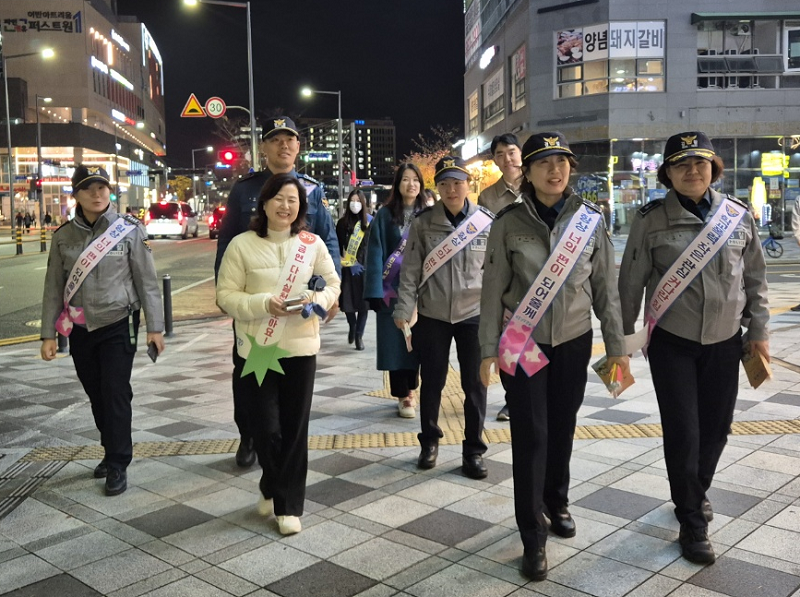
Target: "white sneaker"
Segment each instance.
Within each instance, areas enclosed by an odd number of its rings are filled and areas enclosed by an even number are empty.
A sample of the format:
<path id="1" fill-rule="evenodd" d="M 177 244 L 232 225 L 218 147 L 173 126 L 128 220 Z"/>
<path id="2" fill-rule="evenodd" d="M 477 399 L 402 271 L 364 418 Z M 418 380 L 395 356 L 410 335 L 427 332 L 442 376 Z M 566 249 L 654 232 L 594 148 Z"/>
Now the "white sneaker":
<path id="1" fill-rule="evenodd" d="M 267 499 L 260 495 L 257 507 L 257 512 L 262 516 L 268 517 L 272 515 L 274 511 L 274 505 L 272 499 Z"/>
<path id="2" fill-rule="evenodd" d="M 301 523 L 299 517 L 293 516 L 277 516 L 279 531 L 282 535 L 289 535 L 299 533 L 302 529 Z"/>
<path id="3" fill-rule="evenodd" d="M 402 418 L 415 418 L 416 412 L 415 413 L 416 402 L 412 391 L 406 398 L 402 398 L 398 399 L 398 415 Z"/>

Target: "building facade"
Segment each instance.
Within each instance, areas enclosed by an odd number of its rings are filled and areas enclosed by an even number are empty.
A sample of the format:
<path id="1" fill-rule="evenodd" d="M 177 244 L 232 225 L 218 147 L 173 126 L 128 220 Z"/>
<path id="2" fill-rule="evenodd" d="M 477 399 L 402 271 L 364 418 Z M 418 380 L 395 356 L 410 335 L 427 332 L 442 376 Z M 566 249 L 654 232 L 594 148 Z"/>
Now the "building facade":
<path id="1" fill-rule="evenodd" d="M 17 0 L 0 3 L 0 22 L 2 26 L 2 49 L 7 70 L 8 111 L 12 125 L 9 141 L 7 127 L 0 127 L 0 149 L 3 175 L 0 187 L 3 215 L 10 212 L 9 178 L 11 182 L 15 211 L 27 211 L 38 215 L 49 212 L 57 222 L 66 216 L 71 206 L 71 176 L 74 165 L 79 163 L 102 166 L 111 176 L 118 209 L 143 207 L 155 200 L 160 180 L 154 173 L 162 171 L 166 145 L 163 62 L 157 46 L 145 25 L 131 18 L 115 15 L 111 0 Z M 43 59 L 41 52 L 50 48 L 54 54 L 51 59 Z M 6 171 L 10 146 L 11 172 Z M 3 120 L 7 106 L 2 102 Z"/>
<path id="2" fill-rule="evenodd" d="M 396 157 L 396 145 L 395 128 L 392 119 L 376 119 L 370 120 L 342 119 L 344 176 L 345 186 L 350 186 L 353 169 L 355 167 L 355 177 L 358 181 L 369 180 L 380 183 L 392 181 Z M 316 118 L 299 118 L 297 121 L 303 141 L 298 168 L 313 177 L 326 183 L 335 185 L 338 179 L 337 155 L 338 145 L 338 129 L 336 120 Z"/>
<path id="3" fill-rule="evenodd" d="M 635 208 L 666 193 L 655 178 L 666 138 L 682 131 L 702 130 L 710 135 L 727 168 L 717 185 L 721 191 L 769 205 L 763 216 L 778 220 L 786 202 L 798 197 L 800 173 L 800 7 L 795 0 L 709 0 L 704 2 L 645 0 L 582 0 L 562 2 L 551 0 L 466 0 L 465 5 L 465 157 L 486 153 L 493 135 L 513 131 L 523 140 L 533 132 L 562 130 L 581 159 L 573 185 L 584 196 L 610 204 L 618 228 L 625 230 Z"/>

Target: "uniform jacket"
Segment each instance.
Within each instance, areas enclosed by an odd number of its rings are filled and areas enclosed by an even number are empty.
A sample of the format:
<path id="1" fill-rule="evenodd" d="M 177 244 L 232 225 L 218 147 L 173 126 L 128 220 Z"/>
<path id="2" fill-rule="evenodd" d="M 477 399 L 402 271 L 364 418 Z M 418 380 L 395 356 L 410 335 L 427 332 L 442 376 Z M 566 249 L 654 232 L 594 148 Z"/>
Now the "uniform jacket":
<path id="1" fill-rule="evenodd" d="M 755 219 L 747 212 L 727 242 L 658 322 L 658 326 L 675 335 L 704 344 L 710 344 L 729 339 L 744 325 L 749 327 L 749 339 L 759 341 L 768 339 L 768 318 L 766 268 Z M 619 285 L 625 333 L 633 333 L 642 303 L 642 294 L 649 301 L 659 280 L 705 225 L 699 218 L 683 208 L 674 190 L 670 190 L 665 199 L 649 203 L 637 212 L 632 223 L 620 270 Z M 706 219 L 711 218 L 722 201 L 722 195 L 710 189 L 711 206 Z"/>
<path id="2" fill-rule="evenodd" d="M 482 358 L 497 357 L 505 310 L 514 312 L 528 291 L 558 242 L 576 211 L 584 205 L 599 212 L 595 205 L 582 199 L 567 188 L 568 195 L 551 231 L 538 215 L 530 197 L 524 196 L 521 202 L 513 205 L 503 212 L 493 225 L 489 237 L 487 258 L 484 275 L 484 290 L 481 301 L 481 319 L 479 331 Z M 574 267 L 532 334 L 536 343 L 556 346 L 581 336 L 592 329 L 591 313 L 593 309 L 600 322 L 608 356 L 625 355 L 623 330 L 615 274 L 614 249 L 601 219 Z"/>
<path id="3" fill-rule="evenodd" d="M 271 231 L 267 237 L 261 238 L 253 231 L 248 231 L 233 238 L 224 255 L 220 269 L 216 289 L 217 303 L 221 309 L 233 317 L 237 332 L 255 335 L 265 319 L 271 317 L 268 308 L 269 302 L 278 287 L 278 281 L 285 261 L 292 257 L 289 253 L 292 241 L 288 231 L 284 233 Z M 319 318 L 313 315 L 307 319 L 297 314 L 287 316 L 287 322 L 278 344 L 280 348 L 289 351 L 291 356 L 307 356 L 316 354 L 320 349 Z M 294 285 L 295 295 L 304 290 L 313 301 L 328 309 L 335 303 L 340 291 L 340 283 L 334 264 L 326 246 L 319 241 L 312 273 L 322 276 L 327 284 L 323 290 L 313 293 L 307 290 L 307 283 L 312 275 L 307 269 L 305 279 L 298 277 Z"/>
<path id="4" fill-rule="evenodd" d="M 393 222 L 388 208 L 381 208 L 375 215 L 371 223 L 367 240 L 367 250 L 364 277 L 364 299 L 383 299 L 383 269 L 386 261 L 399 245 L 402 235 L 402 228 Z M 384 308 L 376 314 L 377 352 L 377 370 L 394 371 L 403 369 L 416 370 L 419 366 L 416 351 L 408 353 L 403 333 L 397 329 L 392 318 L 393 307 L 397 299 L 392 299 L 388 307 Z M 399 281 L 399 275 L 395 281 L 395 289 Z"/>
<path id="5" fill-rule="evenodd" d="M 215 265 L 215 274 L 217 274 L 226 248 L 235 236 L 248 230 L 251 219 L 255 214 L 258 197 L 263 186 L 273 174 L 268 170 L 263 170 L 244 177 L 234 185 L 228 197 L 226 214 L 222 221 L 219 232 Z M 306 216 L 306 229 L 321 237 L 325 243 L 336 266 L 336 271 L 340 273 L 340 264 L 337 239 L 333 221 L 323 202 L 324 195 L 322 187 L 313 178 L 291 171 L 305 186 L 308 200 L 308 210 Z"/>
<path id="6" fill-rule="evenodd" d="M 154 262 L 147 241 L 146 229 L 134 216 L 121 216 L 110 206 L 91 227 L 80 215 L 56 230 L 53 234 L 49 255 L 43 295 L 41 339 L 52 339 L 56 337 L 55 323 L 63 308 L 63 295 L 67 279 L 79 255 L 116 220 L 123 217 L 128 221 L 136 224 L 137 228 L 122 239 L 100 261 L 88 275 L 70 302 L 72 306 L 84 308 L 87 330 L 92 331 L 127 318 L 129 311 L 143 307 L 146 315 L 147 332 L 162 332 L 164 328 L 163 307 Z"/>
<path id="7" fill-rule="evenodd" d="M 435 272 L 420 289 L 425 258 L 430 252 L 456 229 L 446 216 L 444 203 L 440 201 L 433 206 L 422 211 L 412 222 L 404 259 L 399 278 L 398 301 L 394 311 L 393 318 L 409 320 L 416 305 L 420 315 L 451 323 L 456 323 L 479 315 L 483 268 L 489 230 L 485 230 Z M 469 201 L 467 217 L 482 209 L 491 215 L 488 211 Z"/>
<path id="8" fill-rule="evenodd" d="M 478 205 L 486 208 L 494 214 L 498 214 L 502 209 L 515 202 L 519 196 L 510 190 L 502 177 L 499 180 L 482 191 L 478 198 Z"/>

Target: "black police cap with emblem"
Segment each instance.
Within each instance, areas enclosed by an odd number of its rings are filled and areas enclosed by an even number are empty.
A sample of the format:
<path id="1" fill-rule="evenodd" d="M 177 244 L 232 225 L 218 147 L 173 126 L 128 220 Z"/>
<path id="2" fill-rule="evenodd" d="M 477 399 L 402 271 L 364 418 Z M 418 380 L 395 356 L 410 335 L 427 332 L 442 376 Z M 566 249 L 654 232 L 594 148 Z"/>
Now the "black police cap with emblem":
<path id="1" fill-rule="evenodd" d="M 111 188 L 110 178 L 106 170 L 98 166 L 87 166 L 82 164 L 75 167 L 72 179 L 73 194 L 79 191 L 87 188 L 94 182 L 100 182 Z"/>
<path id="2" fill-rule="evenodd" d="M 689 157 L 696 157 L 708 160 L 716 165 L 716 171 L 712 177 L 714 181 L 720 176 L 724 167 L 722 159 L 716 155 L 712 142 L 705 133 L 698 131 L 691 131 L 677 134 L 669 137 L 665 144 L 663 163 L 659 166 L 657 175 L 660 182 L 669 188 L 673 187 L 666 173 L 667 166 L 672 166 Z"/>
<path id="3" fill-rule="evenodd" d="M 437 162 L 435 167 L 434 182 L 437 183 L 447 178 L 453 178 L 459 180 L 466 180 L 470 178 L 470 174 L 466 168 L 466 163 L 462 158 L 447 155 Z"/>
<path id="4" fill-rule="evenodd" d="M 522 148 L 522 163 L 524 164 L 553 155 L 566 155 L 575 158 L 575 154 L 571 151 L 565 136 L 561 133 L 557 131 L 553 132 L 538 133 L 531 136 L 526 140 Z"/>
<path id="5" fill-rule="evenodd" d="M 262 134 L 262 140 L 268 139 L 277 134 L 282 132 L 291 134 L 299 138 L 300 136 L 298 132 L 296 124 L 288 117 L 284 116 L 280 116 L 268 120 L 263 127 Z"/>

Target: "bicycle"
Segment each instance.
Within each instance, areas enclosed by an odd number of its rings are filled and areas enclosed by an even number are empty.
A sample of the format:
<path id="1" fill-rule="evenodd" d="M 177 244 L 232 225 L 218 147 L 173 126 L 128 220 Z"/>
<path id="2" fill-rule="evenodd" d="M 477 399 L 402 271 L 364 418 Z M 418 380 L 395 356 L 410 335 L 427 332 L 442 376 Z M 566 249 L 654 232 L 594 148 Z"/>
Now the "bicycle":
<path id="1" fill-rule="evenodd" d="M 782 256 L 783 252 L 783 246 L 777 241 L 784 238 L 773 226 L 771 220 L 768 224 L 769 235 L 761 244 L 762 248 L 766 251 L 767 255 L 773 258 L 778 258 Z"/>

